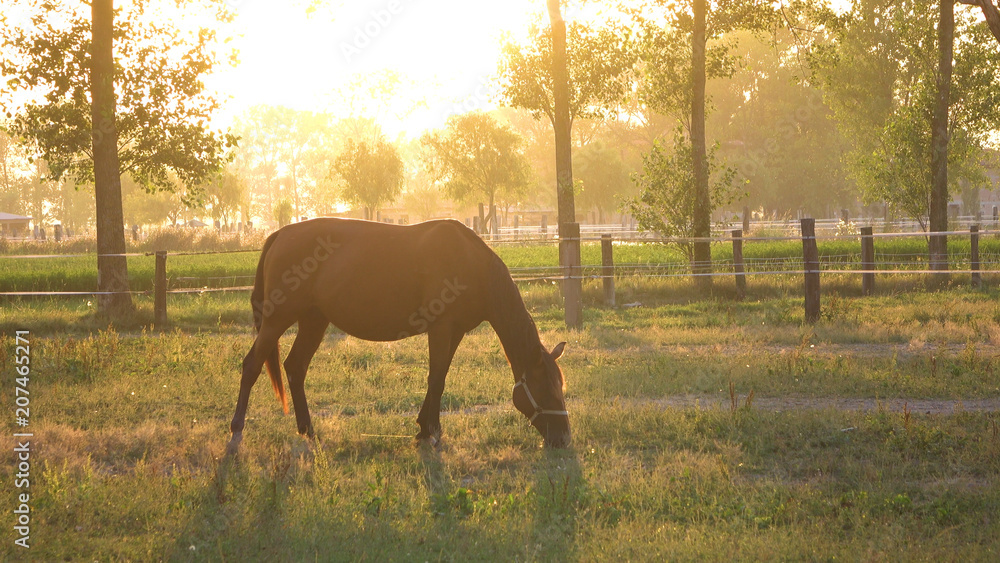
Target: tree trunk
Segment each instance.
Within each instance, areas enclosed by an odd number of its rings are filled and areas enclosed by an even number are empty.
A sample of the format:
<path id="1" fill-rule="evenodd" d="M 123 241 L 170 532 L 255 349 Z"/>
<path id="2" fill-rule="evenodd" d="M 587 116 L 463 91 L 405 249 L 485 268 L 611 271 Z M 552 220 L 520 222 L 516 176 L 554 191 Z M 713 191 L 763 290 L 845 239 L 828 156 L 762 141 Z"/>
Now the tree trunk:
<path id="1" fill-rule="evenodd" d="M 92 0 L 92 51 L 90 85 L 92 98 L 93 150 L 95 187 L 98 265 L 98 290 L 102 292 L 127 292 L 129 288 L 126 257 L 122 256 L 125 252 L 125 241 L 115 114 L 113 43 L 113 0 Z M 98 296 L 99 310 L 114 318 L 134 310 L 132 300 L 128 293 Z"/>
<path id="2" fill-rule="evenodd" d="M 572 125 L 570 109 L 566 27 L 560 12 L 559 0 L 547 0 L 552 32 L 553 125 L 554 129 L 556 160 L 559 233 L 560 239 L 560 266 L 567 277 L 562 284 L 566 326 L 572 329 L 582 329 L 582 280 L 579 274 L 580 256 L 580 228 L 576 220 L 572 172 L 572 142 L 571 133 Z"/>
<path id="3" fill-rule="evenodd" d="M 558 218 L 561 233 L 561 226 L 566 223 L 572 223 L 576 221 L 573 189 L 571 143 L 571 119 L 569 107 L 569 100 L 566 43 L 566 27 L 561 15 L 558 0 L 547 0 L 548 9 L 551 22 L 553 63 L 552 73 L 553 81 L 554 122 L 557 182 Z"/>
<path id="4" fill-rule="evenodd" d="M 1000 41 L 1000 12 L 992 0 L 958 0 L 958 3 L 980 7 L 990 30 L 999 43 Z"/>
<path id="5" fill-rule="evenodd" d="M 1000 12 L 995 4 L 990 0 L 979 0 L 984 15 L 989 28 L 996 39 L 1000 43 Z"/>
<path id="6" fill-rule="evenodd" d="M 486 210 L 485 223 L 484 231 L 492 235 L 496 234 L 493 230 L 495 210 L 495 191 L 489 193 L 489 199 L 488 206 Z"/>
<path id="7" fill-rule="evenodd" d="M 710 235 L 711 205 L 706 160 L 705 105 L 706 73 L 706 0 L 694 0 L 693 7 L 694 26 L 692 37 L 692 75 L 693 93 L 691 123 L 691 137 L 695 199 L 693 213 L 693 233 L 695 237 L 703 237 L 707 239 Z M 694 242 L 694 256 L 693 273 L 698 274 L 710 273 L 711 269 L 710 243 L 706 241 Z M 696 285 L 702 289 L 709 289 L 711 285 L 711 276 L 696 276 Z"/>
<path id="8" fill-rule="evenodd" d="M 940 17 L 938 29 L 939 63 L 937 81 L 938 90 L 933 115 L 931 138 L 931 153 L 932 184 L 930 197 L 929 226 L 931 233 L 948 231 L 948 172 L 947 168 L 948 148 L 948 131 L 950 96 L 950 87 L 953 57 L 954 17 L 954 0 L 940 0 Z M 932 235 L 929 240 L 929 260 L 931 269 L 946 271 L 948 267 L 947 237 Z M 935 281 L 939 283 L 946 279 L 942 274 Z"/>

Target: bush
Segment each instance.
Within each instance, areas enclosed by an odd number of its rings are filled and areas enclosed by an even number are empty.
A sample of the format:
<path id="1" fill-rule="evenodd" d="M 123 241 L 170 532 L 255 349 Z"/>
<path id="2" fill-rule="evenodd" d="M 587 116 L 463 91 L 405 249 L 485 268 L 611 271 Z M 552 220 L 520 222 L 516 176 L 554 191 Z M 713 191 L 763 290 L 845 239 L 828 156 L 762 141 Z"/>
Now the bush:
<path id="1" fill-rule="evenodd" d="M 158 250 L 198 252 L 244 250 L 259 250 L 270 232 L 262 230 L 238 233 L 222 233 L 212 228 L 165 227 L 149 229 L 144 239 L 133 241 L 130 231 L 126 233 L 126 252 L 154 252 Z M 0 237 L 0 254 L 15 255 L 95 254 L 97 246 L 95 236 L 76 236 L 56 243 L 52 236 L 45 241 L 28 240 L 16 242 Z"/>

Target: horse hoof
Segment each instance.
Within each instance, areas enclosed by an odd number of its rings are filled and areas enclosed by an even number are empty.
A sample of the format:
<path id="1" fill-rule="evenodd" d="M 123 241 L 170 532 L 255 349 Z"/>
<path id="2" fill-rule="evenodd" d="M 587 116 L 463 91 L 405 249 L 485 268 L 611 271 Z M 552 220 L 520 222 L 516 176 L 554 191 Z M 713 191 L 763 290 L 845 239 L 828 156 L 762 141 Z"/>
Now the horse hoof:
<path id="1" fill-rule="evenodd" d="M 440 435 L 433 435 L 425 434 L 422 432 L 415 437 L 418 445 L 421 446 L 426 445 L 436 449 L 438 448 L 441 442 Z"/>
<path id="2" fill-rule="evenodd" d="M 227 445 L 226 450 L 226 455 L 236 455 L 238 452 L 240 443 L 242 442 L 243 437 L 241 432 L 237 433 L 233 433 L 231 438 Z"/>

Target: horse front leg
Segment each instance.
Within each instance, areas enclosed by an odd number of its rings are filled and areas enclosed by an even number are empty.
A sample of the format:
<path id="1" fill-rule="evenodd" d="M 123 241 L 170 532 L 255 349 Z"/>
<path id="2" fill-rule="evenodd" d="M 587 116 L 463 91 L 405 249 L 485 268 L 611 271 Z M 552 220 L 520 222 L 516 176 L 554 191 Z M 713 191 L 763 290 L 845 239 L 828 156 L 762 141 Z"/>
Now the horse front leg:
<path id="1" fill-rule="evenodd" d="M 419 440 L 428 440 L 432 445 L 438 443 L 441 437 L 440 414 L 441 399 L 444 388 L 446 376 L 455 352 L 465 333 L 453 331 L 449 326 L 436 325 L 428 333 L 429 362 L 428 389 L 417 419 L 420 430 L 416 437 Z"/>
<path id="2" fill-rule="evenodd" d="M 315 436 L 309 413 L 304 388 L 304 381 L 311 360 L 324 338 L 329 322 L 318 310 L 313 310 L 298 320 L 298 333 L 284 364 L 287 375 L 299 434 L 311 438 Z"/>

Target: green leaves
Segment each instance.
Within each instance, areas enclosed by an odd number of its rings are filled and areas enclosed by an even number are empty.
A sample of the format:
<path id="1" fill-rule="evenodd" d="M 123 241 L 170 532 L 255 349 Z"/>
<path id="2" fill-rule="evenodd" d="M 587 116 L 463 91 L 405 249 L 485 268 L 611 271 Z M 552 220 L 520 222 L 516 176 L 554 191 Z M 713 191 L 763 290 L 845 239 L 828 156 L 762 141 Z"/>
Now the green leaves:
<path id="1" fill-rule="evenodd" d="M 380 138 L 374 141 L 363 141 L 357 142 L 353 139 L 348 139 L 345 149 L 336 159 L 333 166 L 334 171 L 344 180 L 343 201 L 364 207 L 369 219 L 374 219 L 375 211 L 383 205 L 392 202 L 401 193 L 404 177 L 403 163 L 394 145 Z"/>
<path id="2" fill-rule="evenodd" d="M 589 27 L 575 21 L 567 26 L 567 46 L 571 119 L 605 117 L 622 102 L 629 91 L 631 74 L 637 55 L 634 48 L 632 33 L 628 27 L 611 24 L 598 28 Z M 551 33 L 550 27 L 532 28 L 532 43 L 521 45 L 509 41 L 503 45 L 500 66 L 501 96 L 505 104 L 529 110 L 536 119 L 546 116 L 552 121 L 553 113 Z"/>
<path id="3" fill-rule="evenodd" d="M 187 35 L 169 24 L 156 23 L 143 2 L 118 10 L 115 21 L 116 93 L 116 122 L 119 138 L 118 150 L 122 173 L 129 173 L 146 189 L 176 189 L 175 179 L 192 189 L 230 160 L 226 149 L 235 143 L 235 137 L 225 132 L 209 130 L 206 123 L 220 102 L 205 90 L 201 78 L 215 67 L 218 57 L 214 31 L 204 29 Z M 11 77 L 6 88 L 31 95 L 29 101 L 17 104 L 9 91 L 3 97 L 3 106 L 12 117 L 11 131 L 25 142 L 33 144 L 48 163 L 54 180 L 70 173 L 83 182 L 94 178 L 91 157 L 92 134 L 100 134 L 91 123 L 89 84 L 91 34 L 89 12 L 64 1 L 40 2 L 25 1 L 37 25 L 29 29 L 2 28 L 0 39 L 6 55 L 0 62 L 0 73 Z"/>
<path id="4" fill-rule="evenodd" d="M 931 121 L 936 93 L 936 27 L 937 1 L 923 0 L 901 4 L 884 0 L 855 0 L 850 11 L 837 18 L 829 18 L 832 41 L 814 50 L 810 57 L 813 75 L 821 85 L 839 129 L 852 145 L 844 160 L 866 203 L 885 201 L 916 218 L 928 214 L 931 179 Z M 978 164 L 983 157 L 990 133 L 1000 126 L 1000 79 L 995 70 L 1000 64 L 1000 56 L 986 26 L 965 10 L 956 9 L 955 54 L 949 123 L 949 188 L 982 186 L 985 180 Z"/>
<path id="5" fill-rule="evenodd" d="M 648 155 L 643 157 L 643 172 L 633 178 L 641 190 L 638 197 L 626 200 L 624 207 L 638 222 L 641 229 L 658 233 L 665 237 L 693 237 L 695 196 L 691 141 L 683 136 L 682 130 L 678 129 L 674 135 L 673 151 L 669 152 L 663 144 L 657 142 Z M 731 202 L 736 194 L 733 185 L 736 173 L 733 169 L 719 165 L 715 159 L 716 146 L 707 153 L 710 193 L 712 208 Z M 686 240 L 673 242 L 692 261 L 694 256 L 694 243 Z"/>
<path id="6" fill-rule="evenodd" d="M 429 166 L 438 180 L 443 182 L 446 192 L 454 199 L 467 202 L 484 201 L 492 203 L 499 199 L 512 204 L 525 194 L 530 182 L 530 169 L 523 152 L 523 141 L 519 135 L 481 111 L 450 117 L 446 130 L 425 135 L 420 141 L 431 150 Z"/>

